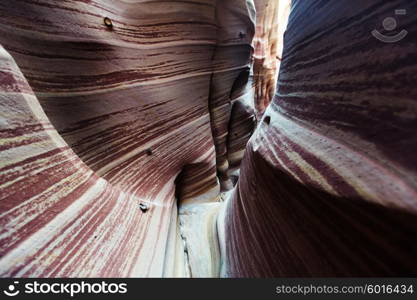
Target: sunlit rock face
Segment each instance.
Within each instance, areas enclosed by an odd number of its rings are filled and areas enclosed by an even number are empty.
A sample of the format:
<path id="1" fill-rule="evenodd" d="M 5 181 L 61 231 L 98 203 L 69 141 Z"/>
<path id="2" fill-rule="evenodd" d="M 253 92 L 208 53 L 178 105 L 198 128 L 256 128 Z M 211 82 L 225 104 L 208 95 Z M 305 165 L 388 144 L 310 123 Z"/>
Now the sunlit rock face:
<path id="1" fill-rule="evenodd" d="M 254 99 L 254 105 L 258 119 L 261 118 L 265 110 L 270 103 L 275 93 L 277 78 L 281 59 L 282 61 L 283 41 L 283 36 L 286 28 L 291 5 L 291 0 L 281 0 L 277 1 L 269 0 L 255 0 L 257 16 L 256 31 L 253 42 L 254 49 L 253 64 L 253 78 L 255 90 Z"/>
<path id="2" fill-rule="evenodd" d="M 310 1 L 296 0 L 293 4 L 284 42 L 283 59 L 275 96 L 249 143 L 241 166 L 239 183 L 226 209 L 224 218 L 226 259 L 223 275 L 237 277 L 308 276 L 413 276 L 417 275 L 417 155 L 417 88 L 415 84 L 417 71 L 416 43 L 417 35 L 416 3 L 412 1 Z M 384 43 L 371 35 L 374 28 L 389 36 L 407 29 L 407 37 L 395 43 Z M 397 15 L 398 31 L 392 33 L 382 30 L 382 21 L 387 17 L 395 16 L 395 9 L 406 9 L 408 15 Z"/>
<path id="3" fill-rule="evenodd" d="M 5 0 L 0 2 L 0 44 L 5 48 L 1 50 L 0 105 L 1 109 L 0 188 L 1 206 L 0 276 L 191 276 L 184 251 L 187 241 L 180 232 L 177 215 L 177 201 L 182 204 L 219 201 L 220 183 L 228 190 L 232 187 L 229 175 L 229 159 L 237 167 L 243 154 L 242 150 L 253 129 L 253 113 L 245 98 L 250 91 L 243 75 L 248 72 L 252 50 L 251 44 L 255 26 L 253 2 L 248 0 L 142 1 L 56 1 L 52 0 L 20 1 Z M 234 135 L 229 138 L 229 127 Z M 238 112 L 231 118 L 233 110 Z"/>

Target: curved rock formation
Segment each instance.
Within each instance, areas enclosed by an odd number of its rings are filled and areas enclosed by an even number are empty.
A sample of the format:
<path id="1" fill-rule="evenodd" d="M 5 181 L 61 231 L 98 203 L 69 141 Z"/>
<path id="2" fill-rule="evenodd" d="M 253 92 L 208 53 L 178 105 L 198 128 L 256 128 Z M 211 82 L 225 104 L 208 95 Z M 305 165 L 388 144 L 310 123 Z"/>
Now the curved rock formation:
<path id="1" fill-rule="evenodd" d="M 313 276 L 417 276 L 417 228 L 417 89 L 415 84 L 417 71 L 416 43 L 417 27 L 415 11 L 417 4 L 409 1 L 299 1 L 294 1 L 285 39 L 285 46 L 276 95 L 247 147 L 238 186 L 227 206 L 224 219 L 226 230 L 224 238 L 226 257 L 224 275 L 235 277 Z M 381 28 L 383 18 L 395 15 L 395 9 L 403 9 L 411 13 L 400 17 L 402 28 L 408 31 L 407 37 L 397 43 L 384 43 L 373 37 L 370 31 Z"/>
<path id="2" fill-rule="evenodd" d="M 11 57 L 3 48 L 0 57 L 1 67 L 1 112 L 2 116 L 1 139 L 1 253 L 0 268 L 1 276 L 23 277 L 102 276 L 132 276 L 137 275 L 160 276 L 171 266 L 163 262 L 169 236 L 175 236 L 175 232 L 169 233 L 170 222 L 176 214 L 172 200 L 172 188 L 160 189 L 158 197 L 159 203 L 151 202 L 149 211 L 145 213 L 140 210 L 138 205 L 145 201 L 137 195 L 127 193 L 100 177 L 75 154 L 54 128 L 44 113 L 35 95 Z M 171 254 L 181 260 L 182 255 L 177 255 L 174 247 Z M 153 231 L 152 236 L 146 233 Z"/>
<path id="3" fill-rule="evenodd" d="M 0 3 L 0 42 L 13 58 L 2 52 L 1 106 L 2 110 L 1 195 L 1 248 L 0 275 L 8 276 L 189 276 L 177 216 L 177 199 L 181 204 L 220 201 L 217 169 L 227 177 L 227 131 L 230 126 L 230 113 L 233 102 L 244 96 L 245 81 L 231 88 L 241 72 L 249 67 L 254 26 L 252 1 L 220 1 L 210 0 L 180 1 L 90 1 L 10 1 Z M 229 143 L 234 152 L 239 152 L 237 145 L 244 147 L 245 142 L 234 141 Z M 240 138 L 248 140 L 248 135 L 239 130 Z"/>
<path id="4" fill-rule="evenodd" d="M 285 17 L 288 2 L 275 0 L 194 0 L 190 1 L 94 0 L 3 0 L 0 4 L 0 212 L 0 277 L 176 277 L 373 276 L 416 276 L 417 270 L 415 256 L 417 249 L 417 136 L 416 41 L 417 27 L 415 13 L 417 6 L 409 1 L 292 1 L 277 89 L 270 105 L 279 63 Z M 408 35 L 396 43 L 385 43 L 371 36 L 372 29 L 381 30 L 382 21 L 400 9 L 404 11 L 398 18 Z"/>
<path id="5" fill-rule="evenodd" d="M 287 26 L 288 15 L 290 10 L 291 4 L 291 0 L 281 0 L 277 1 L 265 0 L 256 0 L 257 22 L 256 34 L 253 42 L 255 50 L 254 57 L 254 62 L 253 66 L 255 87 L 254 105 L 256 109 L 258 118 L 260 118 L 271 101 L 275 93 L 277 77 L 283 50 L 283 38 L 284 32 Z"/>

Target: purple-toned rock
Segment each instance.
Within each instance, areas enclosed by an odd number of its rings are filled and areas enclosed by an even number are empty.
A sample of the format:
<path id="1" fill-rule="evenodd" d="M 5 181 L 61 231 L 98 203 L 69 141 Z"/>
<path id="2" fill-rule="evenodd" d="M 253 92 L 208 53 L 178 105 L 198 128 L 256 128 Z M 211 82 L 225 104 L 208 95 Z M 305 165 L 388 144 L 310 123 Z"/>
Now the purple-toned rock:
<path id="1" fill-rule="evenodd" d="M 225 252 L 224 275 L 233 277 L 322 276 L 417 276 L 417 262 L 415 258 L 417 248 L 417 98 L 416 15 L 417 3 L 409 1 L 299 1 L 294 1 L 285 37 L 283 58 L 275 96 L 249 143 L 241 166 L 239 183 L 224 213 L 225 234 L 224 238 Z M 376 29 L 382 31 L 384 18 L 395 15 L 396 9 L 406 10 L 408 15 L 397 15 L 399 29 L 395 32 L 381 31 L 391 37 L 407 29 L 407 36 L 396 43 L 389 43 L 376 39 L 371 32 Z"/>

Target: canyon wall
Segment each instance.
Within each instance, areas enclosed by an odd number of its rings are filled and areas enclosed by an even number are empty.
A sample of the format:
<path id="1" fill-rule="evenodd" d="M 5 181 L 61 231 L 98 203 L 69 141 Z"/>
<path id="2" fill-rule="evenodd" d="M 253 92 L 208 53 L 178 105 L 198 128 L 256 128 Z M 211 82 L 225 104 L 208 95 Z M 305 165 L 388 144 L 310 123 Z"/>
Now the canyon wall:
<path id="1" fill-rule="evenodd" d="M 222 222 L 225 227 L 224 245 L 226 259 L 223 276 L 241 277 L 310 276 L 417 276 L 417 155 L 417 74 L 416 42 L 417 38 L 416 2 L 412 1 L 346 1 L 316 1 L 294 0 L 284 42 L 284 52 L 275 96 L 248 144 L 241 167 L 238 185 L 227 205 Z M 398 42 L 384 42 L 371 35 L 374 29 L 389 37 L 407 30 L 407 35 Z M 394 16 L 398 23 L 396 32 L 386 25 Z"/>
<path id="2" fill-rule="evenodd" d="M 0 79 L 1 137 L 0 193 L 1 197 L 0 276 L 39 276 L 46 277 L 69 276 L 190 276 L 187 254 L 187 240 L 179 226 L 178 207 L 195 203 L 220 201 L 220 181 L 230 188 L 228 176 L 228 153 L 234 165 L 238 165 L 253 125 L 252 110 L 242 103 L 246 90 L 246 75 L 250 62 L 252 37 L 254 33 L 254 4 L 248 0 L 141 1 L 137 0 L 59 1 L 50 0 L 24 1 L 7 0 L 0 3 L 1 75 Z M 246 129 L 232 129 L 234 137 L 228 138 L 228 128 L 235 128 L 235 122 L 247 123 Z M 229 118 L 232 110 L 236 111 L 234 118 Z"/>
<path id="3" fill-rule="evenodd" d="M 416 15 L 417 4 L 405 0 L 323 1 L 293 0 L 282 55 L 281 50 L 288 6 L 277 0 L 194 0 L 190 1 L 94 0 L 2 0 L 0 8 L 0 277 L 219 277 L 332 276 L 415 276 L 417 272 L 417 160 Z M 383 42 L 372 35 L 374 29 L 389 37 L 407 32 L 398 42 Z"/>

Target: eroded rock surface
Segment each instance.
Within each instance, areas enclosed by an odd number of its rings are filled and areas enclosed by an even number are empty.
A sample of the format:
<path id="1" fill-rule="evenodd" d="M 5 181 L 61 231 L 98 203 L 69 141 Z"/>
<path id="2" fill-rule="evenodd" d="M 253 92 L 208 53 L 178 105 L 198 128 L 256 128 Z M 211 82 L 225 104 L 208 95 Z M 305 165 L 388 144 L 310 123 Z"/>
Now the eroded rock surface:
<path id="1" fill-rule="evenodd" d="M 249 68 L 252 37 L 255 31 L 253 1 L 239 0 L 218 1 L 212 0 L 178 1 L 68 1 L 39 0 L 35 1 L 1 1 L 0 42 L 2 46 L 1 105 L 2 118 L 1 129 L 1 243 L 0 275 L 6 276 L 187 276 L 184 249 L 178 226 L 177 202 L 184 204 L 219 201 L 220 186 L 217 173 L 227 175 L 227 138 L 233 97 L 243 97 L 246 81 L 232 89 L 241 72 Z M 245 145 L 235 141 L 229 145 L 237 153 L 236 145 Z M 240 137 L 248 139 L 248 135 L 239 131 Z"/>
<path id="2" fill-rule="evenodd" d="M 140 276 L 165 277 L 382 276 L 415 276 L 417 272 L 417 178 L 416 33 L 416 5 L 409 1 L 315 1 L 293 0 L 282 58 L 279 53 L 285 21 L 279 22 L 288 7 L 277 0 L 203 0 L 182 1 L 100 0 L 92 1 L 4 0 L 0 3 L 0 246 L 0 277 L 131 277 Z M 398 17 L 400 28 L 407 29 L 407 37 L 395 43 L 384 43 L 372 36 L 371 30 L 381 30 L 382 21 L 398 9 L 409 12 Z M 279 80 L 274 81 L 281 61 Z"/>
<path id="3" fill-rule="evenodd" d="M 417 27 L 415 11 L 417 4 L 410 1 L 299 1 L 294 1 L 285 38 L 283 59 L 276 92 L 273 102 L 266 111 L 260 125 L 248 144 L 241 168 L 238 186 L 227 206 L 224 219 L 226 230 L 224 239 L 227 267 L 223 271 L 225 276 L 240 277 L 307 276 L 415 276 L 417 272 L 416 252 L 417 248 L 417 91 L 416 84 L 417 64 L 416 55 Z M 384 18 L 394 16 L 396 8 L 407 10 L 407 15 L 398 16 L 398 31 L 408 30 L 407 37 L 396 43 L 384 43 L 372 36 L 371 31 L 375 29 L 381 30 Z"/>

